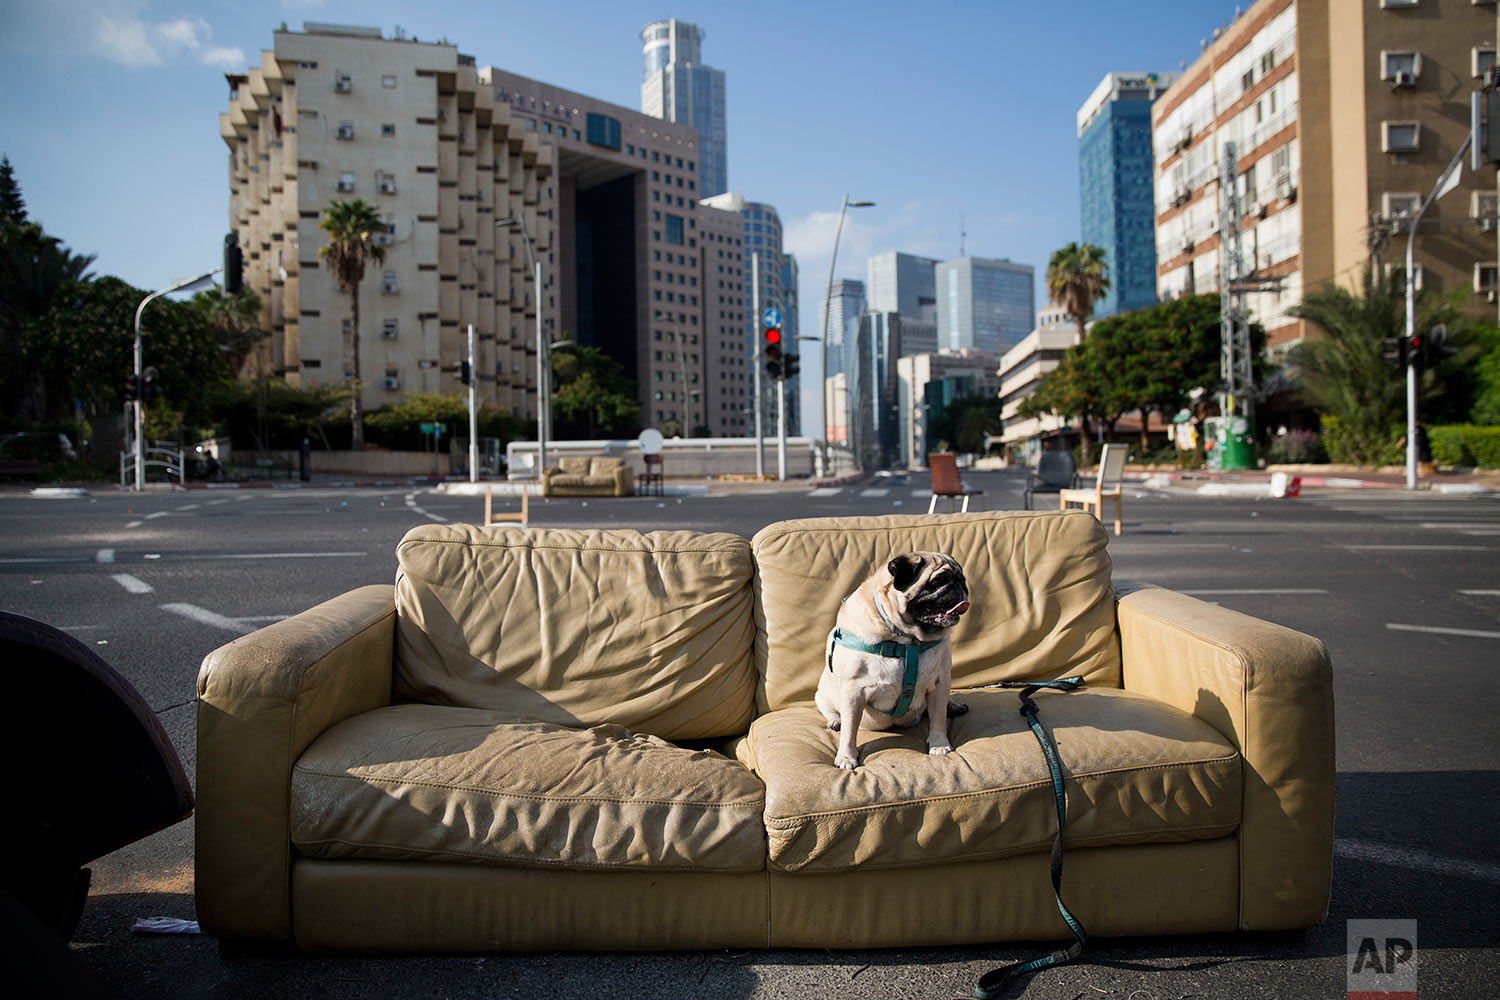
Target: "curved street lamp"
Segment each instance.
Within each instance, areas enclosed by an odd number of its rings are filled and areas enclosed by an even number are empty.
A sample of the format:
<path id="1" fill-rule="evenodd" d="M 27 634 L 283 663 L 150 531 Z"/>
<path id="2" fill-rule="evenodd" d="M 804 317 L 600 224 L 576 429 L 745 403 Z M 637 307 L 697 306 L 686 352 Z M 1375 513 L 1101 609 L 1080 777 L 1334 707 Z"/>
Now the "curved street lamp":
<path id="1" fill-rule="evenodd" d="M 223 270 L 222 266 L 202 274 L 177 281 L 167 287 L 154 292 L 141 301 L 135 313 L 134 332 L 134 372 L 138 393 L 143 372 L 141 322 L 142 314 L 146 306 L 158 297 L 180 291 L 187 290 L 206 282 L 215 274 Z M 142 491 L 144 483 L 143 418 L 142 399 L 137 398 L 134 403 L 134 492 Z"/>
<path id="2" fill-rule="evenodd" d="M 496 221 L 496 226 L 503 228 L 520 227 L 527 255 L 533 271 L 535 301 L 537 357 L 537 390 L 538 455 L 537 478 L 540 484 L 542 471 L 546 468 L 548 429 L 550 414 L 550 349 L 543 331 L 543 287 L 541 262 L 535 257 L 531 238 L 522 217 L 515 215 Z"/>
<path id="3" fill-rule="evenodd" d="M 823 455 L 825 476 L 831 470 L 829 460 L 830 443 L 830 415 L 828 409 L 827 380 L 827 363 L 832 291 L 837 253 L 845 214 L 849 207 L 871 207 L 876 204 L 872 201 L 850 201 L 849 194 L 845 193 L 841 206 L 830 262 L 829 274 L 826 290 L 820 353 L 820 392 L 824 442 Z"/>

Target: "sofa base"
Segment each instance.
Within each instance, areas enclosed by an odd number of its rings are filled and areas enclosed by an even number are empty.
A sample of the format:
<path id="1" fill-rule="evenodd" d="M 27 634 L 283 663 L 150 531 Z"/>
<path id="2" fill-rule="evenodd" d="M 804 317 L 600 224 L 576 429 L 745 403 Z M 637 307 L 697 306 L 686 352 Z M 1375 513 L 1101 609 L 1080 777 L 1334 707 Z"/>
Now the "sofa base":
<path id="1" fill-rule="evenodd" d="M 376 952 L 634 951 L 766 947 L 867 948 L 1060 939 L 1069 937 L 1052 897 L 1046 853 L 914 869 L 812 875 L 548 870 L 421 862 L 297 860 L 291 892 L 295 941 L 304 950 Z M 1092 936 L 1155 935 L 1235 930 L 1238 920 L 1238 843 L 1228 837 L 1210 841 L 1075 849 L 1065 855 L 1064 895 Z"/>

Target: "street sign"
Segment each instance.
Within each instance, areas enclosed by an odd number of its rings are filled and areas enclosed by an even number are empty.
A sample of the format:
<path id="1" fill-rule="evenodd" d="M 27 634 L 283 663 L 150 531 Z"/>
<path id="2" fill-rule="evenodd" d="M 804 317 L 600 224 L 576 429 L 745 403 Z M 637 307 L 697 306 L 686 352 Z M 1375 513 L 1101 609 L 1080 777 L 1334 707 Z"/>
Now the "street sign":
<path id="1" fill-rule="evenodd" d="M 782 325 L 782 314 L 780 310 L 774 307 L 769 307 L 763 314 L 763 319 L 765 327 L 779 329 Z"/>
<path id="2" fill-rule="evenodd" d="M 419 426 L 420 433 L 425 434 L 429 434 L 433 432 L 433 423 L 421 423 Z"/>

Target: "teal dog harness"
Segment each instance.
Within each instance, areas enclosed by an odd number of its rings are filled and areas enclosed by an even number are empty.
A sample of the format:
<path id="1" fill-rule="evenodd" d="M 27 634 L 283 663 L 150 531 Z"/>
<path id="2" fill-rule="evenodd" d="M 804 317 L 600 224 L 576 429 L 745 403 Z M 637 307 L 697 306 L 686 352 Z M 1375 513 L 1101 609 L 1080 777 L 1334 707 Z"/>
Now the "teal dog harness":
<path id="1" fill-rule="evenodd" d="M 865 643 L 837 628 L 833 632 L 833 643 L 852 650 L 885 658 L 904 660 L 904 671 L 901 692 L 893 708 L 876 710 L 898 719 L 906 715 L 910 708 L 918 675 L 919 654 L 938 646 L 942 640 L 906 643 L 889 641 L 873 644 Z M 830 658 L 829 668 L 833 669 Z"/>

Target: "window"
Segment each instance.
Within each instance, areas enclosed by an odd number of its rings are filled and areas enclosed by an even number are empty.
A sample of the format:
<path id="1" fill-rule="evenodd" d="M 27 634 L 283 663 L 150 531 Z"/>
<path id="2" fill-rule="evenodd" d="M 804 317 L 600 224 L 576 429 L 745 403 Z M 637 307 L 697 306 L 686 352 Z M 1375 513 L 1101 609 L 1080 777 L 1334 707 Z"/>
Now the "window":
<path id="1" fill-rule="evenodd" d="M 1264 76 L 1273 69 L 1277 62 L 1276 57 L 1275 50 L 1273 49 L 1265 52 L 1261 57 L 1259 65 L 1261 75 Z"/>
<path id="2" fill-rule="evenodd" d="M 1389 153 L 1396 152 L 1412 152 L 1420 149 L 1420 123 L 1409 121 L 1382 121 L 1382 150 Z"/>
<path id="3" fill-rule="evenodd" d="M 383 137 L 394 137 L 396 134 L 396 127 L 394 123 L 383 123 L 381 128 Z"/>
<path id="4" fill-rule="evenodd" d="M 352 140 L 354 137 L 354 122 L 351 120 L 341 120 L 337 128 L 336 137 L 341 140 Z"/>
<path id="5" fill-rule="evenodd" d="M 586 140 L 589 144 L 604 147 L 618 151 L 621 147 L 621 126 L 619 120 L 605 115 L 589 112 L 586 117 Z"/>
<path id="6" fill-rule="evenodd" d="M 352 75 L 336 70 L 335 77 L 335 90 L 339 93 L 352 93 Z"/>
<path id="7" fill-rule="evenodd" d="M 668 214 L 665 219 L 665 226 L 666 242 L 680 245 L 684 244 L 683 219 L 679 216 Z"/>
<path id="8" fill-rule="evenodd" d="M 1485 232 L 1494 231 L 1496 227 L 1497 206 L 1500 206 L 1500 195 L 1493 191 L 1474 191 L 1471 196 L 1471 215 L 1476 222 L 1480 231 Z"/>
<path id="9" fill-rule="evenodd" d="M 1254 86 L 1255 80 L 1255 72 L 1253 68 L 1243 74 L 1241 80 L 1242 89 L 1247 92 Z"/>
<path id="10" fill-rule="evenodd" d="M 1496 64 L 1496 49 L 1492 46 L 1475 46 L 1471 52 L 1471 71 L 1473 77 L 1482 79 Z"/>
<path id="11" fill-rule="evenodd" d="M 1493 301 L 1497 288 L 1497 264 L 1493 262 L 1475 262 L 1473 272 L 1473 283 L 1475 292 L 1487 294 Z"/>
<path id="12" fill-rule="evenodd" d="M 1395 86 L 1411 86 L 1421 73 L 1421 54 L 1415 51 L 1382 50 L 1380 54 L 1381 62 L 1381 79 L 1389 81 Z"/>
<path id="13" fill-rule="evenodd" d="M 1391 221 L 1392 232 L 1400 233 L 1409 232 L 1411 228 L 1411 220 L 1420 207 L 1420 195 L 1416 193 L 1389 193 L 1382 194 L 1381 213 L 1384 218 Z"/>
<path id="14" fill-rule="evenodd" d="M 1382 9 L 1405 8 L 1409 8 L 1418 6 L 1420 0 L 1380 0 L 1380 5 Z"/>
<path id="15" fill-rule="evenodd" d="M 385 339 L 396 339 L 398 334 L 398 319 L 385 319 L 383 325 L 382 334 Z"/>
<path id="16" fill-rule="evenodd" d="M 382 76 L 382 86 L 388 88 L 396 88 L 396 76 L 387 74 Z"/>

